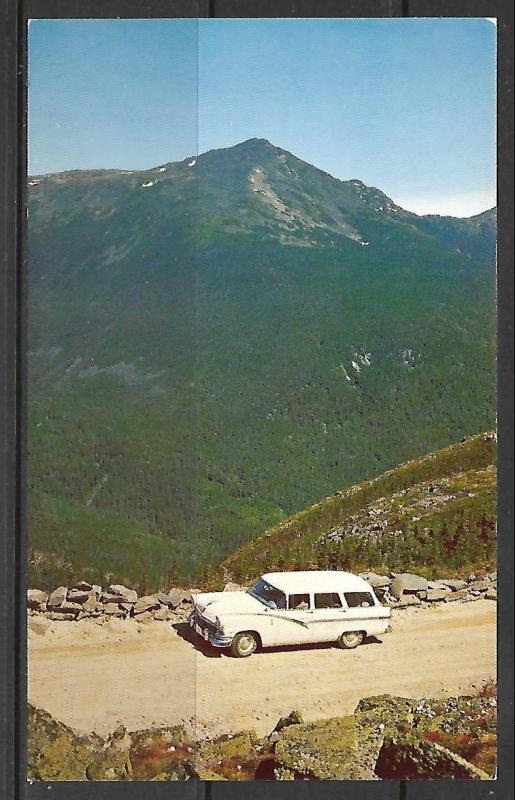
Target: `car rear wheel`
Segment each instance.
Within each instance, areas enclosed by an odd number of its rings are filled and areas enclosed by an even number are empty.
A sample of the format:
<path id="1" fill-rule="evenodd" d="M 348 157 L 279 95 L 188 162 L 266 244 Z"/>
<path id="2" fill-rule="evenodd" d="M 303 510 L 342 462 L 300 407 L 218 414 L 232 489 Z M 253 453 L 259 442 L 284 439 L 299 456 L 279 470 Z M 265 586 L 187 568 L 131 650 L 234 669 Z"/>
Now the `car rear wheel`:
<path id="1" fill-rule="evenodd" d="M 360 631 L 355 631 L 351 632 L 346 632 L 341 635 L 337 641 L 338 646 L 343 649 L 353 649 L 360 645 L 363 641 L 364 637 L 364 633 Z"/>
<path id="2" fill-rule="evenodd" d="M 243 632 L 236 635 L 233 640 L 231 646 L 231 651 L 234 656 L 240 658 L 248 657 L 256 651 L 258 644 L 257 640 L 254 634 L 250 632 Z"/>

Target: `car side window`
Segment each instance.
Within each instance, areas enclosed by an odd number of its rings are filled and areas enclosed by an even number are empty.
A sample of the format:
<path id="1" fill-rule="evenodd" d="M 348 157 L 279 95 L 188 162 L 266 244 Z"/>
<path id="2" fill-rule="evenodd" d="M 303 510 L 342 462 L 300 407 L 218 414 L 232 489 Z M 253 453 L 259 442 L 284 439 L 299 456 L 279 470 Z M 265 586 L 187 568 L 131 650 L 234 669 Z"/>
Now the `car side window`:
<path id="1" fill-rule="evenodd" d="M 310 601 L 309 594 L 294 594 L 289 596 L 289 609 L 294 610 L 292 609 L 304 610 L 309 609 L 310 605 Z"/>
<path id="2" fill-rule="evenodd" d="M 372 595 L 368 592 L 347 592 L 343 594 L 349 608 L 355 608 L 360 607 L 364 608 L 374 606 L 375 604 Z"/>
<path id="3" fill-rule="evenodd" d="M 314 607 L 318 609 L 327 608 L 342 608 L 342 602 L 340 597 L 338 593 L 319 593 L 314 595 Z"/>

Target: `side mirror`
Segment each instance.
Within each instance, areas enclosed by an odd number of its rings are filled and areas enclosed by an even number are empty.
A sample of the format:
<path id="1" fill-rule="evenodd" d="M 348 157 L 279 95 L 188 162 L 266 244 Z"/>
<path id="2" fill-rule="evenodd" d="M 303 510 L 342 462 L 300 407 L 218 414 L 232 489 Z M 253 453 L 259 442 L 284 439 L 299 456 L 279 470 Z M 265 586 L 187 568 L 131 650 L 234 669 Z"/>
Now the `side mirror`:
<path id="1" fill-rule="evenodd" d="M 273 610 L 276 610 L 277 608 L 277 604 L 274 602 L 276 601 L 269 601 L 268 603 L 268 607 Z"/>

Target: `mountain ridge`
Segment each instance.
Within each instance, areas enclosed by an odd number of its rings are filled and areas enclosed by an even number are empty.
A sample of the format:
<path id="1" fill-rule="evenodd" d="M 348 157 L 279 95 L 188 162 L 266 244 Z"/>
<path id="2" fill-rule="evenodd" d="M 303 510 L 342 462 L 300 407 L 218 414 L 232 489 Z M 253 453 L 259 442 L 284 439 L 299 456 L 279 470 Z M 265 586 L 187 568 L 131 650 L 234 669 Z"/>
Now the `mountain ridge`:
<path id="1" fill-rule="evenodd" d="M 29 475 L 32 553 L 93 563 L 122 555 L 124 535 L 141 561 L 146 547 L 167 571 L 193 576 L 262 530 L 327 493 L 493 425 L 495 415 L 495 269 L 495 227 L 458 220 L 448 224 L 387 207 L 385 196 L 357 181 L 344 183 L 273 145 L 251 143 L 154 168 L 151 173 L 75 173 L 37 180 L 28 193 L 29 315 Z"/>
<path id="2" fill-rule="evenodd" d="M 279 153 L 291 156 L 300 162 L 314 169 L 333 180 L 343 184 L 360 184 L 365 188 L 381 193 L 392 203 L 395 202 L 376 186 L 368 185 L 356 177 L 345 179 L 337 177 L 330 172 L 308 162 L 282 147 L 275 145 L 266 138 L 258 137 L 253 137 L 238 143 L 221 148 L 212 148 L 201 153 L 193 154 L 182 159 L 167 161 L 144 168 L 112 168 L 108 167 L 96 168 L 79 168 L 40 173 L 29 173 L 28 181 L 57 178 L 62 176 L 95 175 L 101 176 L 110 175 L 138 175 L 151 174 L 162 168 L 180 164 L 196 159 L 200 159 L 215 153 L 229 152 L 255 143 L 266 146 Z M 395 203 L 398 208 L 415 217 L 433 217 L 466 220 L 474 220 L 496 212 L 495 206 L 466 217 L 438 213 L 426 214 L 418 214 Z"/>

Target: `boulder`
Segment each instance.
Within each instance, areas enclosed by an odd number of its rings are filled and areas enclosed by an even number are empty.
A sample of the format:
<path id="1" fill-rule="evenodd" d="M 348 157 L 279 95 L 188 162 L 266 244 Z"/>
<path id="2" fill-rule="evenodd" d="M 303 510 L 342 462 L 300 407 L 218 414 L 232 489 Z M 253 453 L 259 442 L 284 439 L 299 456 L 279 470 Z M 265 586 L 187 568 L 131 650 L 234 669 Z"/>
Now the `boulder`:
<path id="1" fill-rule="evenodd" d="M 158 592 L 156 596 L 156 597 L 158 601 L 162 606 L 171 607 L 172 607 L 172 601 L 170 595 L 163 592 Z"/>
<path id="2" fill-rule="evenodd" d="M 132 779 L 133 772 L 130 757 L 131 740 L 124 727 L 120 726 L 112 735 L 106 747 L 88 766 L 86 770 L 86 776 L 88 780 L 109 781 L 127 781 Z"/>
<path id="3" fill-rule="evenodd" d="M 61 606 L 66 599 L 68 590 L 67 587 L 61 586 L 58 587 L 51 593 L 47 603 L 48 608 L 56 608 Z"/>
<path id="4" fill-rule="evenodd" d="M 100 739 L 93 734 L 87 737 L 78 735 L 69 727 L 53 719 L 48 713 L 29 705 L 27 719 L 27 778 L 31 781 L 86 781 L 86 766 L 94 759 L 101 746 Z"/>
<path id="5" fill-rule="evenodd" d="M 84 580 L 81 580 L 75 584 L 74 589 L 84 592 L 88 593 L 92 590 L 93 586 L 88 582 Z"/>
<path id="6" fill-rule="evenodd" d="M 491 588 L 491 581 L 484 579 L 486 580 L 480 580 L 472 582 L 468 587 L 470 591 L 485 592 Z"/>
<path id="7" fill-rule="evenodd" d="M 48 612 L 48 619 L 55 621 L 70 621 L 75 620 L 78 615 L 74 612 L 64 612 L 60 610 L 52 610 Z"/>
<path id="8" fill-rule="evenodd" d="M 447 592 L 447 593 L 451 591 L 450 587 L 446 584 L 441 581 L 428 581 L 428 590 L 431 589 L 442 590 Z"/>
<path id="9" fill-rule="evenodd" d="M 403 594 L 400 599 L 398 603 L 398 607 L 402 607 L 417 606 L 421 604 L 421 599 L 415 594 Z"/>
<path id="10" fill-rule="evenodd" d="M 489 573 L 484 577 L 492 582 L 497 581 L 497 573 L 498 572 L 494 571 Z"/>
<path id="11" fill-rule="evenodd" d="M 159 608 L 160 604 L 157 595 L 148 595 L 142 597 L 138 599 L 134 606 L 133 610 L 135 615 L 139 615 L 145 612 L 153 610 Z"/>
<path id="12" fill-rule="evenodd" d="M 241 587 L 237 584 L 233 582 L 228 582 L 223 588 L 224 593 L 225 592 L 230 591 L 241 591 Z"/>
<path id="13" fill-rule="evenodd" d="M 403 739 L 399 740 L 387 737 L 382 745 L 375 768 L 376 775 L 381 779 L 474 779 L 485 780 L 489 779 L 489 775 L 458 755 L 435 742 L 420 740 Z"/>
<path id="14" fill-rule="evenodd" d="M 446 590 L 442 588 L 438 588 L 434 589 L 428 589 L 426 598 L 428 602 L 436 602 L 443 601 L 450 592 L 448 589 Z"/>
<path id="15" fill-rule="evenodd" d="M 357 780 L 365 777 L 358 755 L 359 745 L 356 722 L 353 716 L 326 719 L 314 722 L 289 725 L 281 731 L 275 747 L 276 778 L 281 779 Z"/>
<path id="16" fill-rule="evenodd" d="M 99 608 L 98 597 L 95 591 L 93 589 L 89 592 L 88 597 L 82 605 L 83 611 L 87 613 L 91 613 L 95 612 Z"/>
<path id="17" fill-rule="evenodd" d="M 108 588 L 108 593 L 113 596 L 119 598 L 118 602 L 124 602 L 133 604 L 137 602 L 138 596 L 136 591 L 128 588 L 123 585 L 110 585 Z"/>
<path id="18" fill-rule="evenodd" d="M 391 579 L 387 576 L 380 575 L 373 572 L 369 572 L 365 573 L 361 573 L 361 577 L 363 577 L 374 589 L 381 588 L 386 588 L 390 585 Z"/>
<path id="19" fill-rule="evenodd" d="M 497 589 L 493 588 L 488 589 L 484 595 L 484 599 L 496 601 L 497 599 Z"/>
<path id="20" fill-rule="evenodd" d="M 428 586 L 428 582 L 425 578 L 407 573 L 403 573 L 397 575 L 390 583 L 389 591 L 398 599 L 402 597 L 404 593 L 424 592 L 427 591 Z"/>
<path id="21" fill-rule="evenodd" d="M 69 614 L 75 616 L 79 614 L 82 609 L 82 604 L 66 600 L 60 605 L 58 610 L 62 613 Z"/>
<path id="22" fill-rule="evenodd" d="M 446 595 L 445 600 L 447 602 L 462 600 L 468 597 L 468 593 L 467 589 L 461 589 L 456 591 L 452 591 Z"/>
<path id="23" fill-rule="evenodd" d="M 171 589 L 168 596 L 169 598 L 169 605 L 174 609 L 178 607 L 182 603 L 185 598 L 184 593 L 177 589 Z"/>
<path id="24" fill-rule="evenodd" d="M 440 582 L 448 587 L 453 591 L 458 591 L 467 588 L 467 582 L 463 580 L 453 579 L 442 579 Z"/>
<path id="25" fill-rule="evenodd" d="M 116 603 L 106 603 L 103 608 L 103 611 L 105 614 L 110 616 L 118 614 L 119 610 L 120 610 L 118 604 Z"/>
<path id="26" fill-rule="evenodd" d="M 67 600 L 70 601 L 82 604 L 88 600 L 91 590 L 88 591 L 75 588 L 67 591 Z"/>
<path id="27" fill-rule="evenodd" d="M 35 610 L 45 610 L 47 605 L 48 597 L 47 593 L 41 590 L 37 589 L 29 589 L 27 592 L 27 608 Z"/>

